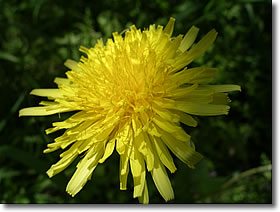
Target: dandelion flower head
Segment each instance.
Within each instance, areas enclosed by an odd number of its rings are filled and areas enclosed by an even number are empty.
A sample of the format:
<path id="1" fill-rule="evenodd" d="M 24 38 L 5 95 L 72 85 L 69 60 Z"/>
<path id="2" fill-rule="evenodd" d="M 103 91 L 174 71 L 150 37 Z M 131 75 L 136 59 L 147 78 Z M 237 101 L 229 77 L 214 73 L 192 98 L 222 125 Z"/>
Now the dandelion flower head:
<path id="1" fill-rule="evenodd" d="M 138 198 L 141 203 L 149 203 L 148 189 L 145 176 L 150 173 L 157 189 L 165 201 L 173 199 L 174 193 L 166 169 L 174 173 L 176 168 L 170 151 L 191 168 L 203 158 L 195 149 L 190 136 L 181 128 L 181 123 L 194 127 L 198 124 L 193 115 L 203 116 L 224 115 L 228 113 L 230 101 L 226 92 L 241 90 L 238 85 L 207 85 L 213 80 L 218 69 L 203 66 L 191 68 L 187 67 L 191 62 L 203 54 L 216 39 L 217 32 L 213 29 L 209 32 L 197 43 L 193 45 L 199 30 L 195 25 L 183 36 L 172 37 L 175 19 L 171 17 L 166 27 L 150 25 L 148 29 L 138 29 L 133 25 L 123 34 L 113 33 L 113 39 L 108 39 L 105 45 L 100 39 L 93 48 L 80 47 L 80 51 L 85 53 L 87 57 L 82 56 L 79 62 L 68 60 L 64 63 L 70 70 L 66 72 L 66 78 L 55 78 L 58 89 L 35 89 L 31 91 L 32 95 L 47 97 L 49 101 L 41 101 L 40 106 L 20 109 L 19 116 L 43 116 L 72 111 L 77 111 L 74 115 L 63 121 L 53 123 L 53 127 L 46 130 L 47 134 L 60 130 L 64 130 L 63 134 L 55 139 L 44 152 L 48 153 L 60 149 L 65 149 L 57 163 L 51 166 L 47 173 L 50 178 L 62 171 L 72 163 L 77 157 L 81 157 L 76 169 L 65 190 L 74 197 L 91 177 L 94 170 L 98 164 L 102 163 L 116 150 L 120 158 L 119 170 L 120 190 L 127 190 L 127 178 L 130 170 L 132 174 L 134 186 L 133 198 Z"/>

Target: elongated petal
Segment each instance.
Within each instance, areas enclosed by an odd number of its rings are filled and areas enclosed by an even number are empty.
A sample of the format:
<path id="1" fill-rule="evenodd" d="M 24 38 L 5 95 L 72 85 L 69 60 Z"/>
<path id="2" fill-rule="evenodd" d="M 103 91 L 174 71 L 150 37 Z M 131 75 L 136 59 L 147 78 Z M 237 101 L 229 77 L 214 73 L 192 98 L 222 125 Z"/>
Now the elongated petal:
<path id="1" fill-rule="evenodd" d="M 237 85 L 203 85 L 200 87 L 202 87 L 214 90 L 216 92 L 226 92 L 237 91 L 241 91 L 241 87 Z"/>
<path id="2" fill-rule="evenodd" d="M 203 104 L 207 104 L 213 101 L 213 94 L 214 94 L 213 90 L 207 89 L 201 89 L 197 88 L 199 89 L 195 89 L 190 92 L 184 92 L 186 93 L 181 92 L 180 96 L 179 94 L 175 97 L 171 98 L 173 99 L 181 101 L 181 100 L 189 102 L 195 102 Z M 185 89 L 179 89 L 183 91 Z"/>
<path id="3" fill-rule="evenodd" d="M 190 136 L 180 127 L 176 124 L 171 122 L 169 122 L 165 120 L 158 116 L 154 116 L 153 121 L 158 127 L 167 132 L 170 133 L 174 134 L 174 136 L 178 139 L 182 141 L 184 141 L 188 142 L 190 138 Z"/>
<path id="4" fill-rule="evenodd" d="M 202 158 L 202 155 L 194 150 L 189 143 L 183 142 L 177 139 L 170 134 L 169 134 L 164 131 L 159 129 L 162 135 L 162 139 L 167 146 L 178 158 L 189 166 L 189 167 L 194 168 L 194 165 L 199 162 Z"/>
<path id="5" fill-rule="evenodd" d="M 128 161 L 128 156 L 124 155 L 120 155 L 120 190 L 126 190 L 127 188 L 127 177 L 129 172 Z"/>
<path id="6" fill-rule="evenodd" d="M 77 69 L 79 69 L 78 64 L 76 61 L 68 59 L 67 61 L 66 59 L 66 62 L 64 64 L 66 67 L 72 70 Z"/>
<path id="7" fill-rule="evenodd" d="M 171 173 L 174 173 L 176 170 L 175 163 L 174 165 L 173 159 L 169 152 L 169 151 L 166 146 L 161 139 L 157 137 L 152 137 L 154 138 L 154 142 L 155 148 L 159 157 L 160 161 L 169 169 Z"/>
<path id="8" fill-rule="evenodd" d="M 57 85 L 70 85 L 71 83 L 69 79 L 68 78 L 64 78 L 56 77 L 54 81 Z"/>
<path id="9" fill-rule="evenodd" d="M 72 145 L 70 149 L 64 152 L 61 159 L 55 164 L 51 166 L 51 167 L 47 172 L 47 173 L 49 177 L 53 177 L 55 175 L 59 173 L 69 166 L 78 155 L 78 148 L 81 144 L 81 142 L 77 142 L 73 145 Z M 46 153 L 46 151 L 43 152 Z"/>
<path id="10" fill-rule="evenodd" d="M 134 192 L 133 196 L 134 198 L 142 196 L 145 184 L 146 171 L 145 170 L 145 164 L 143 156 L 139 153 L 137 149 L 133 148 L 135 149 L 132 152 L 133 156 L 130 159 L 130 163 L 131 171 L 133 176 L 134 186 Z"/>
<path id="11" fill-rule="evenodd" d="M 116 149 L 117 151 L 120 155 L 125 154 L 126 150 L 127 152 L 128 143 L 131 139 L 129 133 L 129 125 L 126 125 L 122 131 L 121 129 L 116 139 L 117 140 Z"/>
<path id="12" fill-rule="evenodd" d="M 186 96 L 190 95 L 198 86 L 198 84 L 196 83 L 192 85 L 183 87 L 179 87 L 180 86 L 182 82 L 178 83 L 176 83 L 178 88 L 176 88 L 172 89 L 169 93 L 165 95 L 167 98 L 171 98 L 176 100 L 177 99 L 184 98 Z"/>
<path id="13" fill-rule="evenodd" d="M 166 201 L 170 201 L 168 200 L 174 199 L 174 193 L 168 176 L 165 169 L 157 158 L 155 160 L 155 166 L 151 173 L 152 175 L 153 180 L 158 190 L 161 195 L 165 200 Z"/>
<path id="14" fill-rule="evenodd" d="M 66 108 L 62 108 L 58 106 L 54 105 L 56 106 L 51 106 L 33 107 L 25 108 L 20 110 L 19 113 L 19 117 L 22 116 L 39 116 L 54 115 L 52 114 L 67 112 L 72 111 L 72 109 Z"/>
<path id="15" fill-rule="evenodd" d="M 163 32 L 168 34 L 170 38 L 171 34 L 172 35 L 174 27 L 175 19 L 171 17 L 168 23 L 164 29 Z"/>
<path id="16" fill-rule="evenodd" d="M 221 115 L 227 115 L 230 107 L 226 105 L 203 104 L 189 102 L 179 101 L 173 101 L 169 99 L 165 99 L 165 100 L 161 102 L 157 102 L 157 104 L 158 104 L 165 108 L 178 110 L 189 114 L 196 115 L 206 116 Z"/>
<path id="17" fill-rule="evenodd" d="M 180 122 L 181 122 L 188 126 L 196 127 L 197 125 L 197 121 L 191 116 L 183 112 L 176 110 L 172 110 L 173 113 L 177 114 L 180 118 Z"/>
<path id="18" fill-rule="evenodd" d="M 217 34 L 216 30 L 214 29 L 213 29 L 205 35 L 197 44 L 188 51 L 184 53 L 179 57 L 175 59 L 175 61 L 172 65 L 174 68 L 172 72 L 174 72 L 186 66 L 203 54 L 212 44 L 216 38 Z"/>
<path id="19" fill-rule="evenodd" d="M 213 96 L 213 102 L 212 100 L 211 104 L 224 105 L 230 103 L 231 101 L 229 98 L 227 93 L 215 93 Z"/>
<path id="20" fill-rule="evenodd" d="M 30 94 L 33 95 L 45 97 L 58 98 L 63 98 L 63 94 L 61 90 L 59 89 L 35 89 L 31 91 Z"/>
<path id="21" fill-rule="evenodd" d="M 154 165 L 154 153 L 152 149 L 150 137 L 146 132 L 142 132 L 135 140 L 135 146 L 139 151 L 143 155 L 146 162 L 148 171 L 151 171 L 153 169 Z M 142 137 L 141 137 L 143 140 L 136 139 L 142 135 Z M 145 143 L 145 145 L 138 145 L 141 143 Z M 140 147 L 143 146 L 143 148 Z"/>
<path id="22" fill-rule="evenodd" d="M 46 172 L 50 178 L 59 173 L 69 166 L 74 160 L 78 155 L 78 152 L 75 153 L 70 155 L 69 155 L 60 159 L 56 164 L 52 165 L 50 169 Z"/>
<path id="23" fill-rule="evenodd" d="M 193 115 L 208 116 L 221 115 L 227 115 L 230 107 L 226 105 L 221 105 L 207 104 L 203 104 L 188 102 L 182 103 L 184 102 L 179 102 L 176 107 L 177 109 L 182 111 Z"/>
<path id="24" fill-rule="evenodd" d="M 139 202 L 143 204 L 148 204 L 149 202 L 149 197 L 147 184 L 145 179 L 145 184 L 143 192 L 141 197 L 138 198 Z"/>
<path id="25" fill-rule="evenodd" d="M 103 153 L 102 148 L 98 148 L 98 146 L 95 146 L 97 147 L 91 149 L 81 161 L 77 169 L 72 177 L 69 182 L 66 188 L 66 191 L 73 197 L 79 192 L 90 178 L 94 169 L 95 169 L 97 165 L 99 160 Z"/>
<path id="26" fill-rule="evenodd" d="M 215 40 L 218 34 L 215 29 L 213 29 L 210 31 L 189 51 L 189 54 L 191 54 L 193 58 L 196 58 L 200 56 L 210 47 Z"/>
<path id="27" fill-rule="evenodd" d="M 214 68 L 210 68 L 202 66 L 202 67 L 191 68 L 189 69 L 185 69 L 180 72 L 177 73 L 172 76 L 176 81 L 178 85 L 181 85 L 187 83 L 198 83 L 200 84 L 207 83 L 211 82 L 214 78 L 214 76 L 218 73 L 218 69 Z"/>
<path id="28" fill-rule="evenodd" d="M 114 150 L 115 144 L 115 139 L 111 139 L 106 145 L 105 150 L 103 157 L 99 160 L 99 163 L 103 163 L 108 157 L 110 157 Z"/>
<path id="29" fill-rule="evenodd" d="M 196 38 L 199 31 L 198 27 L 192 26 L 188 32 L 187 32 L 182 41 L 179 47 L 179 51 L 180 49 L 183 53 L 184 52 L 189 49 L 194 42 Z"/>
<path id="30" fill-rule="evenodd" d="M 166 109 L 159 107 L 155 104 L 152 106 L 154 111 L 162 118 L 169 121 L 174 122 L 178 122 L 179 120 L 179 116 Z"/>

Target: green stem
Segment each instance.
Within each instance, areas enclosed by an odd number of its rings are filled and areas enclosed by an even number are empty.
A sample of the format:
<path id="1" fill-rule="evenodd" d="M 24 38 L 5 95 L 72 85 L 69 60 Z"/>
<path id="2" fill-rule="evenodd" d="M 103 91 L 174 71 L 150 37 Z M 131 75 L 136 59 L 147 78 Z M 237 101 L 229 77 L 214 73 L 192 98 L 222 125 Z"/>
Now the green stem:
<path id="1" fill-rule="evenodd" d="M 250 169 L 243 172 L 238 175 L 233 177 L 228 181 L 222 185 L 220 190 L 213 192 L 210 194 L 205 195 L 207 196 L 201 197 L 200 196 L 199 201 L 201 201 L 209 197 L 213 197 L 211 196 L 216 195 L 220 194 L 220 193 L 230 189 L 230 186 L 237 182 L 241 179 L 255 174 L 264 172 L 271 171 L 272 169 L 272 165 L 270 164 L 268 165 L 262 166 Z"/>
<path id="2" fill-rule="evenodd" d="M 247 177 L 251 175 L 253 175 L 257 173 L 265 172 L 273 170 L 272 169 L 272 165 L 270 164 L 268 165 L 262 166 L 250 169 L 241 173 L 238 175 L 233 177 L 222 186 L 222 188 L 227 188 L 229 187 L 236 182 L 245 177 Z"/>

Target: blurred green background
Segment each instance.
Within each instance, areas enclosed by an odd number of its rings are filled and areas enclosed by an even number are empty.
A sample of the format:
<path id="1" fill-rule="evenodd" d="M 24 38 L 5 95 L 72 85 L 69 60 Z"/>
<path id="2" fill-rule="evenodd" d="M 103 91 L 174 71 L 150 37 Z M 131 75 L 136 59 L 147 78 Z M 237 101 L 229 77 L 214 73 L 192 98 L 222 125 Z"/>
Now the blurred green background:
<path id="1" fill-rule="evenodd" d="M 270 1 L 260 0 L 211 0 L 207 1 L 195 0 L 189 1 L 177 0 L 173 1 L 163 0 L 127 0 L 77 1 L 63 0 L 59 1 L 45 0 L 12 0 L 8 1 L 0 0 L 0 88 L 1 92 L 0 119 L 0 203 L 137 203 L 138 199 L 133 199 L 133 187 L 132 176 L 128 175 L 128 191 L 119 191 L 119 159 L 116 153 L 96 169 L 91 180 L 74 199 L 65 192 L 66 185 L 74 171 L 76 162 L 56 177 L 49 179 L 44 172 L 59 158 L 59 151 L 47 154 L 41 152 L 57 135 L 45 135 L 44 130 L 50 127 L 52 122 L 60 118 L 56 115 L 45 117 L 26 117 L 18 118 L 18 110 L 23 107 L 36 106 L 42 98 L 28 95 L 33 88 L 46 88 L 55 87 L 53 81 L 55 77 L 65 77 L 64 73 L 67 69 L 63 64 L 67 58 L 78 60 L 82 53 L 78 51 L 80 44 L 91 48 L 99 37 L 108 38 L 114 30 L 119 32 L 133 24 L 142 28 L 154 23 L 165 25 L 171 16 L 176 18 L 176 22 L 174 35 L 184 34 L 193 24 L 200 28 L 199 39 L 214 27 L 219 33 L 216 42 L 203 56 L 195 61 L 193 65 L 205 65 L 219 68 L 220 72 L 214 83 L 239 84 L 243 91 L 230 94 L 232 101 L 229 115 L 216 117 L 199 117 L 199 127 L 186 129 L 192 136 L 197 148 L 205 157 L 193 171 L 174 157 L 178 169 L 175 174 L 170 175 L 176 198 L 169 203 L 272 203 L 271 173 L 272 147 L 272 46 L 271 24 L 272 6 Z M 150 203 L 165 203 L 148 175 Z M 63 114 L 61 119 L 69 115 Z"/>

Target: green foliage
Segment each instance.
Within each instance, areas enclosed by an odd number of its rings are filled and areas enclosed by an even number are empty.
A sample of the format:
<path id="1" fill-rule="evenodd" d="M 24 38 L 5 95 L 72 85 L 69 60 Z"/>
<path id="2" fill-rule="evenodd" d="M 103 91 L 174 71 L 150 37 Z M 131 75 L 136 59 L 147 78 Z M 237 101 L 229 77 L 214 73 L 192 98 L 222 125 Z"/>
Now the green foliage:
<path id="1" fill-rule="evenodd" d="M 41 153 L 56 135 L 45 136 L 44 130 L 50 127 L 53 121 L 62 120 L 69 115 L 42 117 L 28 117 L 18 118 L 18 112 L 20 108 L 37 105 L 40 99 L 27 94 L 33 89 L 55 87 L 53 79 L 58 76 L 63 77 L 66 70 L 62 63 L 68 58 L 78 60 L 81 55 L 78 51 L 80 44 L 91 48 L 98 38 L 108 39 L 114 31 L 120 32 L 132 25 L 143 28 L 151 24 L 166 24 L 170 16 L 176 18 L 175 34 L 185 33 L 193 24 L 200 28 L 200 37 L 214 27 L 220 33 L 213 47 L 202 57 L 196 60 L 193 66 L 202 64 L 219 68 L 220 74 L 216 79 L 216 83 L 239 84 L 242 88 L 242 93 L 231 93 L 231 110 L 229 116 L 198 118 L 199 124 L 197 128 L 185 128 L 191 134 L 198 151 L 203 153 L 205 157 L 195 169 L 190 169 L 175 158 L 178 170 L 170 176 L 175 193 L 175 199 L 169 203 L 272 203 L 271 171 L 258 173 L 242 178 L 226 189 L 222 186 L 234 176 L 241 176 L 244 171 L 257 167 L 271 164 L 272 156 L 272 104 L 271 5 L 271 1 L 261 0 L 239 0 L 235 1 L 217 0 L 204 1 L 132 0 L 77 1 L 17 0 L 6 1 L 0 0 L 0 79 L 1 99 L 0 122 L 0 191 L 0 203 L 137 203 L 137 200 L 132 198 L 133 189 L 131 175 L 128 176 L 128 191 L 119 191 L 119 158 L 116 153 L 96 169 L 91 180 L 74 199 L 65 192 L 65 186 L 76 168 L 74 163 L 62 173 L 52 179 L 48 178 L 45 172 L 59 157 L 59 152 L 45 154 Z M 150 176 L 148 176 L 150 203 L 165 203 L 154 186 Z"/>

